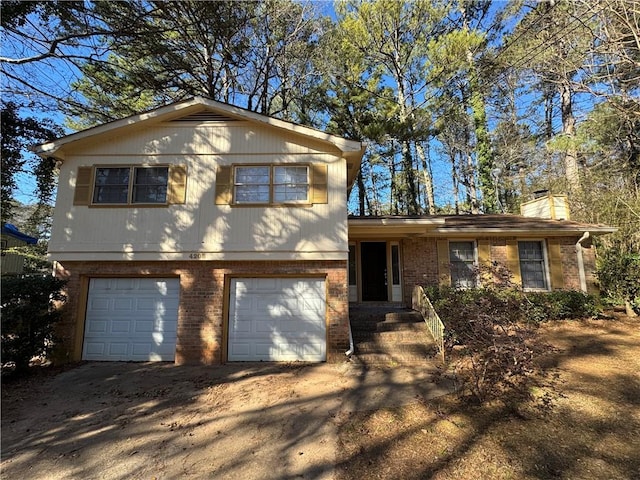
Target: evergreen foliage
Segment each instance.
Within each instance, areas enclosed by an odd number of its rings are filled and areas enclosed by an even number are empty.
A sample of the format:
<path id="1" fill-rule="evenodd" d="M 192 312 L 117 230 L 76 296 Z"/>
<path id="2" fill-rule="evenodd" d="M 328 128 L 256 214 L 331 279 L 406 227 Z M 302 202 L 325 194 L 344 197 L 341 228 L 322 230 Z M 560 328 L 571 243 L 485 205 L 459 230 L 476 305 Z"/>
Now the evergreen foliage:
<path id="1" fill-rule="evenodd" d="M 13 362 L 16 372 L 23 372 L 27 369 L 32 358 L 38 356 L 46 356 L 51 350 L 55 344 L 54 328 L 61 316 L 56 304 L 65 300 L 62 290 L 65 282 L 51 276 L 36 275 L 15 277 L 2 276 L 0 309 L 1 317 L 1 353 L 3 366 Z"/>

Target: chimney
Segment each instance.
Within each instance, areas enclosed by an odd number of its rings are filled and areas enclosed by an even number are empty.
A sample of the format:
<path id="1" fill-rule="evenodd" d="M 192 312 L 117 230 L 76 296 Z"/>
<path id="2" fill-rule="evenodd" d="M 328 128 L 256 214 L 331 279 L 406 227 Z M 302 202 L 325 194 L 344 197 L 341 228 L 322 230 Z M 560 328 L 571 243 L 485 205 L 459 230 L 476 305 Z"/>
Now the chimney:
<path id="1" fill-rule="evenodd" d="M 533 193 L 534 199 L 527 202 L 522 203 L 520 207 L 521 215 L 527 217 L 561 220 L 570 220 L 568 203 L 566 195 L 556 195 L 552 194 L 547 190 L 540 190 Z"/>

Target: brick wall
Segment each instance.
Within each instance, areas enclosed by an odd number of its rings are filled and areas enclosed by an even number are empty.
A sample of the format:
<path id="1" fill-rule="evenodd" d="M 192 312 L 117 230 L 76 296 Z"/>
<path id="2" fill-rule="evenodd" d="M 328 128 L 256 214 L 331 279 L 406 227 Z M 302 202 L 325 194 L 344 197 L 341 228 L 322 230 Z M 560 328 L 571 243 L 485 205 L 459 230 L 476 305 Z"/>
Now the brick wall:
<path id="1" fill-rule="evenodd" d="M 583 249 L 582 247 L 583 260 L 588 293 L 594 294 L 598 295 L 600 291 L 597 279 L 595 274 L 596 270 L 596 249 L 589 239 L 582 243 Z"/>
<path id="2" fill-rule="evenodd" d="M 411 238 L 402 240 L 403 262 L 403 290 L 405 304 L 411 304 L 411 293 L 415 285 L 438 285 L 438 266 L 436 238 Z M 572 290 L 580 290 L 579 268 L 575 248 L 577 237 L 559 237 L 552 239 L 559 241 L 562 260 L 563 289 Z M 507 238 L 515 241 L 516 237 L 479 237 L 475 240 L 489 240 L 490 261 L 495 266 L 507 267 Z M 594 249 L 589 242 L 585 242 L 583 254 L 586 278 L 589 291 L 593 293 L 595 281 L 594 277 L 595 259 Z M 494 275 L 494 281 L 499 282 L 499 277 Z"/>
<path id="3" fill-rule="evenodd" d="M 403 297 L 405 305 L 411 305 L 411 297 L 414 285 L 438 285 L 438 266 L 436 238 L 408 238 L 403 240 L 401 245 L 402 251 L 403 285 Z"/>
<path id="4" fill-rule="evenodd" d="M 326 277 L 327 305 L 327 361 L 338 361 L 344 358 L 343 352 L 349 348 L 348 331 L 348 294 L 346 261 L 288 261 L 208 262 L 204 261 L 184 262 L 137 262 L 65 262 L 57 267 L 57 276 L 68 280 L 67 289 L 68 300 L 63 311 L 63 319 L 57 332 L 62 342 L 56 356 L 59 361 L 80 360 L 79 350 L 84 322 L 83 313 L 87 290 L 88 278 L 112 276 L 135 276 L 180 277 L 180 294 L 176 354 L 176 364 L 218 364 L 223 362 L 224 340 L 223 336 L 225 299 L 225 280 L 230 276 L 292 276 L 320 275 Z"/>
<path id="5" fill-rule="evenodd" d="M 564 289 L 571 290 L 580 290 L 580 277 L 579 272 L 578 259 L 575 244 L 578 239 L 565 237 L 563 238 L 559 238 L 562 260 L 563 281 Z"/>

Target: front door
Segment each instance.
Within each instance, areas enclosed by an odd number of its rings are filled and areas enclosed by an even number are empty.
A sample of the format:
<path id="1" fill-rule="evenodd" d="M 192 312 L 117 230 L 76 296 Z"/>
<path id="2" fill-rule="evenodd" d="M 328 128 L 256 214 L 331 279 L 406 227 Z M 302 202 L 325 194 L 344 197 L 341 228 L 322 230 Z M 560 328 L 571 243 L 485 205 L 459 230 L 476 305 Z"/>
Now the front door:
<path id="1" fill-rule="evenodd" d="M 361 242 L 360 246 L 361 252 L 362 292 L 362 301 L 388 301 L 387 275 L 387 260 L 386 256 L 387 248 L 386 242 Z"/>

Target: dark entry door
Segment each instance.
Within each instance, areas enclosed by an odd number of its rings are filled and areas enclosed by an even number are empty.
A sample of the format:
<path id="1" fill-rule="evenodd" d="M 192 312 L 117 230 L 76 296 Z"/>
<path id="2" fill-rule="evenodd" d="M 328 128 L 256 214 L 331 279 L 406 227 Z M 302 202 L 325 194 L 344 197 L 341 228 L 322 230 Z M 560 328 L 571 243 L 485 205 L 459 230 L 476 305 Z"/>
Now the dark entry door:
<path id="1" fill-rule="evenodd" d="M 362 292 L 362 301 L 388 301 L 386 270 L 387 265 L 386 252 L 386 242 L 361 242 L 361 249 Z"/>

